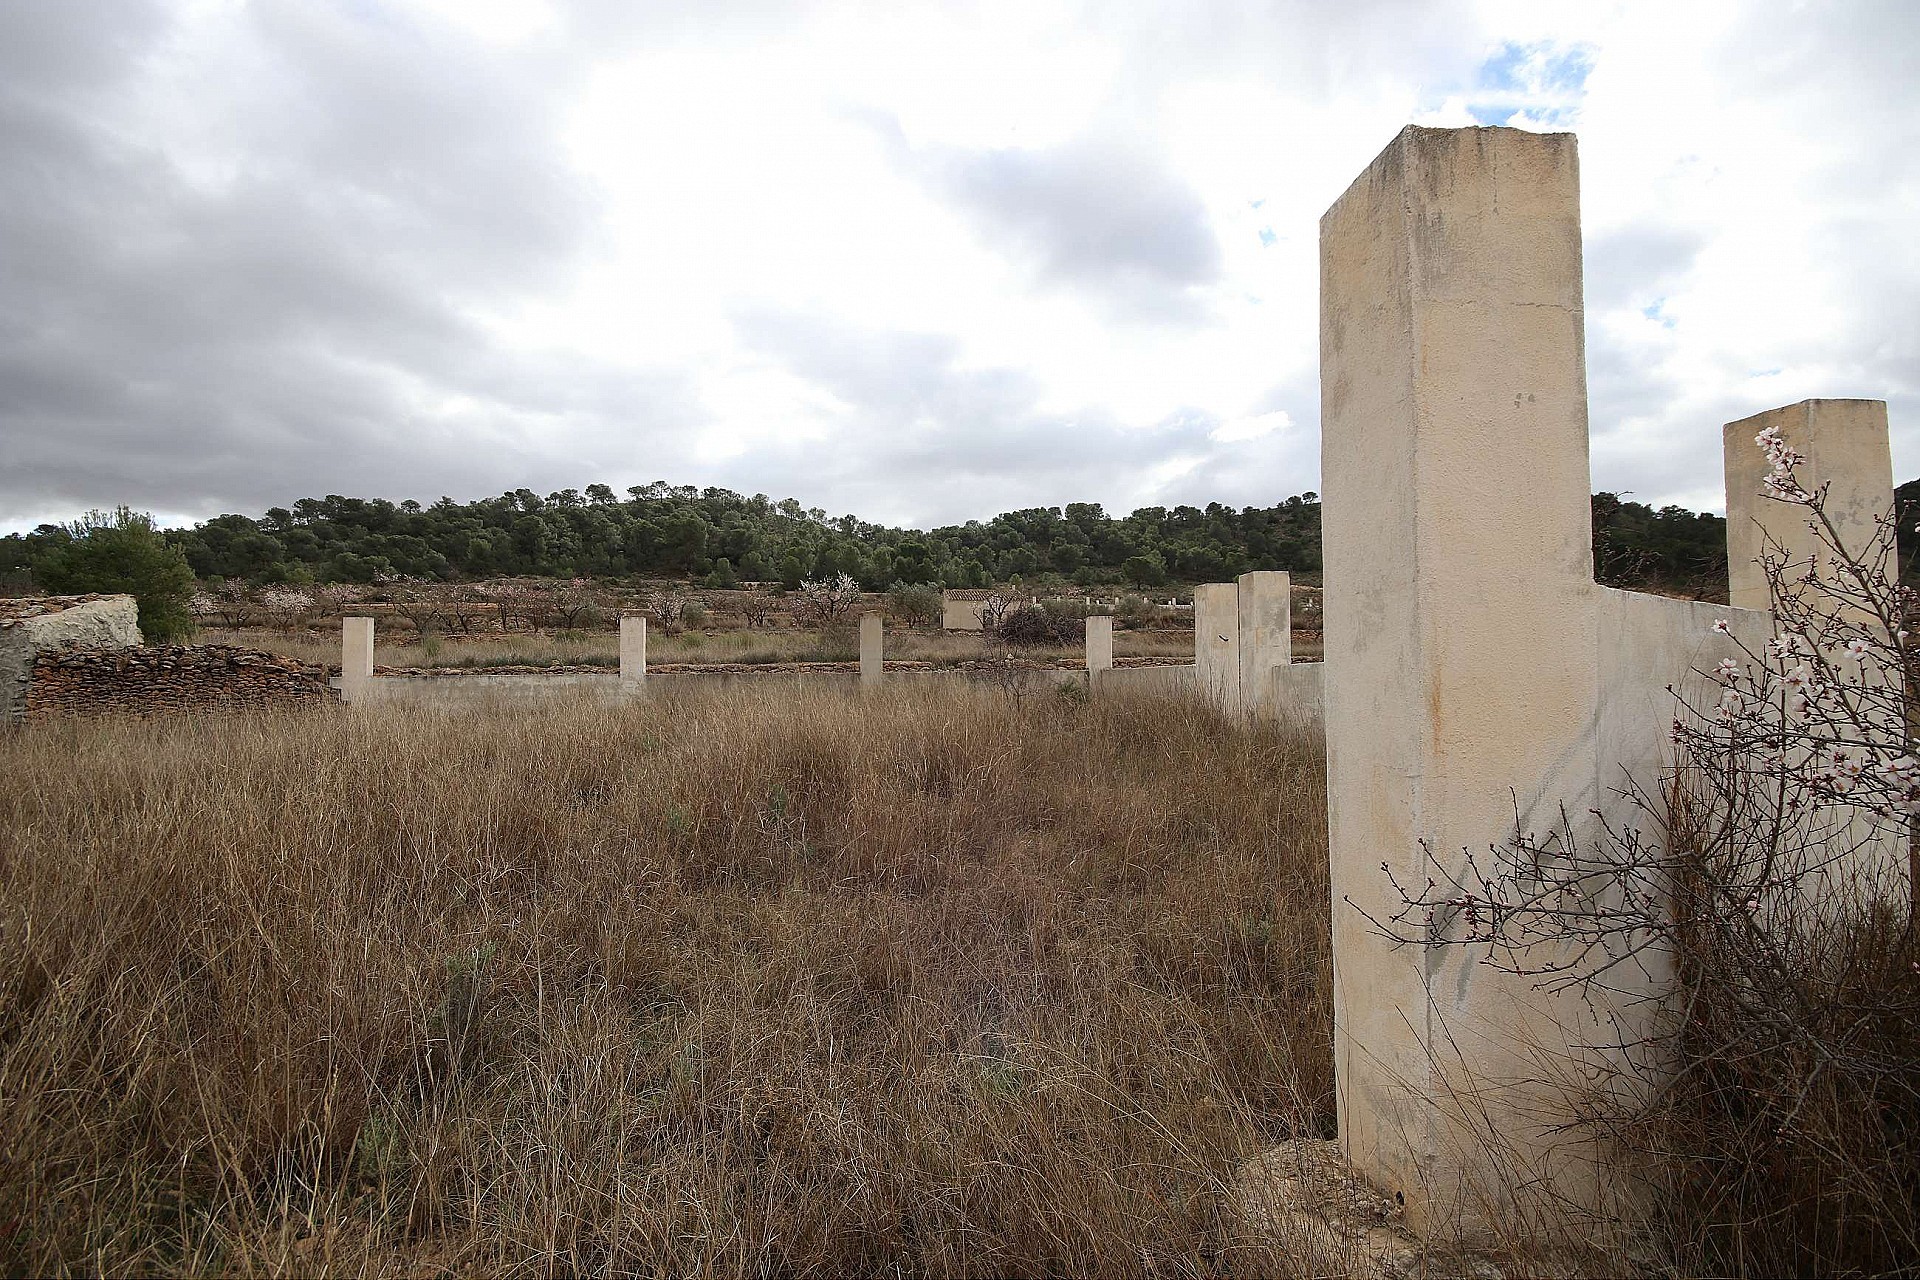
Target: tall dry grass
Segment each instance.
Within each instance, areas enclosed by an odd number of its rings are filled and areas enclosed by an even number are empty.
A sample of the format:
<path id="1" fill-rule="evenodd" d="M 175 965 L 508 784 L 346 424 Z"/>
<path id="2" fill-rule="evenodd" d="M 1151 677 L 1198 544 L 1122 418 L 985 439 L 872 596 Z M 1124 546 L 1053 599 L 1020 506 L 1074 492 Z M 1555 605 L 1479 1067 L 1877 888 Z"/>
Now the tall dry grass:
<path id="1" fill-rule="evenodd" d="M 1180 705 L 1002 699 L 961 689 L 895 690 L 870 698 L 752 689 L 665 697 L 632 709 L 573 703 L 474 714 L 332 709 L 310 715 L 45 724 L 11 734 L 0 751 L 0 1268 L 10 1273 L 925 1273 L 964 1274 L 1277 1272 L 1287 1263 L 1237 1235 L 1220 1193 L 1237 1160 L 1285 1134 L 1331 1131 L 1325 802 L 1317 748 Z"/>

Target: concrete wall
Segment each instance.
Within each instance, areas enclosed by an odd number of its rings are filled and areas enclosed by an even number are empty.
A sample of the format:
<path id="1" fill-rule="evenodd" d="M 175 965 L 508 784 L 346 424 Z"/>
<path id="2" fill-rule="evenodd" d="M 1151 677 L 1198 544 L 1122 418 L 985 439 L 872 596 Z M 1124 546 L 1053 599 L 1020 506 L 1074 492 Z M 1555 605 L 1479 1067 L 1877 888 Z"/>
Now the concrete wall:
<path id="1" fill-rule="evenodd" d="M 1380 927 L 1406 904 L 1385 872 L 1414 894 L 1464 879 L 1469 854 L 1508 844 L 1517 829 L 1540 841 L 1562 831 L 1589 854 L 1607 847 L 1600 823 L 1658 838 L 1625 793 L 1638 787 L 1658 801 L 1677 689 L 1701 707 L 1718 697 L 1703 673 L 1742 644 L 1759 651 L 1774 626 L 1769 613 L 1600 589 L 1591 578 L 1578 171 L 1573 138 L 1509 129 L 1404 130 L 1322 219 L 1323 550 L 1326 570 L 1324 687 L 1333 901 L 1335 1053 L 1341 1136 L 1358 1171 L 1406 1200 L 1409 1222 L 1422 1232 L 1461 1232 L 1519 1209 L 1552 1210 L 1570 1203 L 1607 1215 L 1638 1192 L 1629 1173 L 1583 1140 L 1563 1087 L 1567 1066 L 1624 1067 L 1617 1045 L 1643 1041 L 1673 985 L 1667 959 L 1648 953 L 1595 988 L 1560 995 L 1481 963 L 1480 949 L 1395 944 Z M 1892 500 L 1883 406 L 1868 401 L 1809 401 L 1726 427 L 1731 558 L 1752 562 L 1765 531 L 1790 548 L 1803 545 L 1804 508 L 1757 499 L 1767 465 L 1751 436 L 1773 422 L 1809 460 L 1801 480 L 1827 488 L 1843 538 L 1866 540 Z M 1274 673 L 1275 700 L 1312 698 L 1300 667 Z M 1766 603 L 1756 575 L 1736 568 L 1736 603 Z"/>
<path id="2" fill-rule="evenodd" d="M 1591 578 L 1578 171 L 1573 137 L 1512 130 L 1407 128 L 1387 147 L 1321 220 L 1321 315 L 1326 674 L 1337 1066 L 1341 1136 L 1358 1170 L 1405 1198 L 1415 1227 L 1438 1230 L 1496 1208 L 1515 1180 L 1480 1140 L 1491 1129 L 1517 1153 L 1521 1179 L 1561 1173 L 1525 1046 L 1562 1037 L 1526 982 L 1478 965 L 1462 948 L 1397 948 L 1372 924 L 1399 909 L 1381 864 L 1415 889 L 1464 863 L 1464 851 L 1501 843 L 1515 825 L 1550 828 L 1562 805 L 1581 815 L 1596 802 L 1591 736 L 1598 686 L 1596 595 Z"/>
<path id="3" fill-rule="evenodd" d="M 1196 585 L 1194 592 L 1195 647 L 1198 689 L 1209 703 L 1227 715 L 1236 716 L 1241 713 L 1240 680 L 1240 617 L 1237 585 L 1232 583 Z"/>
<path id="4" fill-rule="evenodd" d="M 1596 790 L 1601 808 L 1618 827 L 1643 827 L 1642 815 L 1619 795 L 1633 785 L 1656 795 L 1661 771 L 1673 762 L 1666 730 L 1675 718 L 1677 690 L 1698 705 L 1712 705 L 1719 696 L 1705 676 L 1722 658 L 1739 656 L 1736 640 L 1757 652 L 1772 634 L 1770 614 L 1703 602 L 1679 600 L 1610 588 L 1599 588 L 1599 696 L 1595 729 Z M 1714 623 L 1723 619 L 1730 625 L 1727 636 L 1715 632 Z"/>
<path id="5" fill-rule="evenodd" d="M 1285 572 L 1259 571 L 1242 575 L 1233 583 L 1200 584 L 1194 588 L 1195 664 L 1182 677 L 1156 676 L 1139 678 L 1141 684 L 1196 693 L 1224 714 L 1315 725 L 1321 720 L 1319 673 L 1297 678 L 1274 675 L 1291 664 L 1291 576 Z M 1096 682 L 1093 690 L 1127 687 L 1127 680 L 1112 685 Z M 1106 641 L 1110 663 L 1111 637 L 1109 629 Z"/>
<path id="6" fill-rule="evenodd" d="M 1268 668 L 1258 715 L 1311 732 L 1324 732 L 1324 687 L 1325 663 L 1301 663 Z"/>
<path id="7" fill-rule="evenodd" d="M 1113 669 L 1113 617 L 1109 615 L 1090 615 L 1085 620 L 1085 657 L 1086 669 L 1090 674 Z"/>
<path id="8" fill-rule="evenodd" d="M 1853 399 L 1809 399 L 1726 424 L 1723 431 L 1728 517 L 1729 600 L 1737 607 L 1759 610 L 1772 607 L 1761 557 L 1770 553 L 1792 566 L 1789 576 L 1799 576 L 1821 548 L 1821 541 L 1809 527 L 1806 507 L 1762 496 L 1763 482 L 1770 468 L 1754 437 L 1767 426 L 1778 427 L 1785 441 L 1807 459 L 1795 472 L 1808 490 L 1826 489 L 1825 510 L 1847 552 L 1865 557 L 1875 545 L 1878 518 L 1892 515 L 1892 473 L 1886 404 L 1882 401 Z"/>
<path id="9" fill-rule="evenodd" d="M 632 696 L 644 694 L 647 675 L 647 618 L 635 615 L 623 615 L 620 620 L 619 643 L 619 673 L 623 693 Z"/>
<path id="10" fill-rule="evenodd" d="M 359 701 L 369 704 L 462 708 L 507 703 L 534 704 L 578 696 L 609 702 L 630 701 L 615 672 L 520 672 L 450 671 L 445 675 L 417 676 L 382 675 L 371 678 L 361 691 Z M 647 678 L 648 699 L 735 685 L 778 687 L 798 682 L 839 687 L 850 694 L 863 687 L 855 670 L 731 673 L 654 671 Z M 1002 686 L 1001 674 L 961 669 L 917 669 L 888 672 L 887 685 L 969 683 L 996 690 Z M 1181 672 L 1190 680 L 1191 667 L 1120 668 L 1102 677 L 1122 676 L 1121 685 L 1144 692 L 1161 692 L 1156 685 L 1179 684 Z M 1043 692 L 1059 685 L 1084 683 L 1086 672 L 1058 668 L 1021 671 L 1016 679 L 1027 692 Z M 1158 672 L 1176 673 L 1172 680 L 1132 680 Z"/>
<path id="11" fill-rule="evenodd" d="M 1275 690 L 1269 671 L 1291 663 L 1291 579 L 1287 572 L 1263 571 L 1242 574 L 1237 580 L 1240 703 L 1244 715 L 1272 719 L 1276 710 L 1271 700 Z"/>
<path id="12" fill-rule="evenodd" d="M 882 615 L 875 613 L 867 613 L 862 616 L 859 629 L 859 665 L 861 686 L 869 688 L 876 687 L 885 680 L 884 659 L 884 621 Z"/>
<path id="13" fill-rule="evenodd" d="M 9 619 L 0 626 L 0 706 L 4 706 L 6 719 L 16 720 L 24 717 L 36 656 L 62 647 L 123 649 L 141 645 L 136 598 L 128 595 L 110 595 L 92 598 L 44 597 L 17 603 L 21 607 L 33 606 L 46 611 Z"/>
<path id="14" fill-rule="evenodd" d="M 342 657 L 339 687 L 341 701 L 349 703 L 358 701 L 364 696 L 373 677 L 374 618 L 361 616 L 351 616 L 342 618 Z"/>
<path id="15" fill-rule="evenodd" d="M 979 632 L 983 630 L 983 600 L 956 599 L 949 594 L 943 597 L 943 629 L 948 631 Z"/>

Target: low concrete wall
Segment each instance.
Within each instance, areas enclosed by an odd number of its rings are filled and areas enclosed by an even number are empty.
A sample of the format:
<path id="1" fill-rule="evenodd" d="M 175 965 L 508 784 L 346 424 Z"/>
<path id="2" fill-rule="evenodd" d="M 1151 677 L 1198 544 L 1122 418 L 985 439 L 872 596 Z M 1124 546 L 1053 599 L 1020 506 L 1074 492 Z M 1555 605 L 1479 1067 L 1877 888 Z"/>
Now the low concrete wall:
<path id="1" fill-rule="evenodd" d="M 1296 663 L 1269 668 L 1267 688 L 1260 710 L 1261 717 L 1316 732 L 1325 732 L 1324 708 L 1325 668 L 1324 663 Z"/>
<path id="2" fill-rule="evenodd" d="M 461 671 L 440 675 L 378 675 L 365 682 L 355 701 L 367 704 L 394 704 L 444 707 L 537 701 L 567 696 L 582 696 L 609 702 L 628 700 L 616 672 L 509 672 Z M 798 683 L 838 686 L 852 694 L 863 686 L 857 669 L 751 672 L 652 672 L 646 677 L 648 697 L 740 685 L 760 687 Z M 1000 688 L 1005 682 L 999 673 L 974 669 L 905 669 L 888 669 L 887 683 L 907 685 L 962 682 L 986 688 Z M 1069 668 L 1032 668 L 1013 672 L 1014 685 L 1023 692 L 1036 692 L 1063 685 L 1085 685 L 1086 672 Z M 1125 668 L 1116 673 L 1124 677 L 1152 677 L 1164 672 L 1192 672 L 1190 667 Z"/>
<path id="3" fill-rule="evenodd" d="M 129 595 L 101 595 L 97 596 L 39 597 L 8 602 L 11 616 L 0 618 L 0 700 L 8 719 L 19 719 L 26 714 L 28 689 L 38 654 L 62 648 L 111 649 L 130 648 L 142 644 L 136 600 Z"/>
<path id="4" fill-rule="evenodd" d="M 1598 609 L 1600 681 L 1595 738 L 1601 808 L 1615 823 L 1639 826 L 1634 810 L 1618 800 L 1630 783 L 1644 789 L 1657 789 L 1661 770 L 1671 762 L 1672 752 L 1666 730 L 1676 715 L 1675 691 L 1711 705 L 1719 695 L 1698 672 L 1711 670 L 1723 657 L 1739 657 L 1735 639 L 1758 653 L 1772 634 L 1770 613 L 1600 587 Z M 1714 632 L 1715 621 L 1727 619 L 1732 638 Z"/>

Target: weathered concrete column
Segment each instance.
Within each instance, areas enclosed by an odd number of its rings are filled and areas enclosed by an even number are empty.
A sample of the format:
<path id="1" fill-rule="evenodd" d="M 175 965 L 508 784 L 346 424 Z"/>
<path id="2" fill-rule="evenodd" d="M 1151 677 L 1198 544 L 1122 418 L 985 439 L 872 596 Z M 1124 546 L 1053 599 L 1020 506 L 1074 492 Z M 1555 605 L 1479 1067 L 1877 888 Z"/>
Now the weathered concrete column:
<path id="1" fill-rule="evenodd" d="M 1290 573 L 1275 571 L 1258 571 L 1240 575 L 1237 581 L 1239 640 L 1239 678 L 1242 712 L 1249 716 L 1271 716 L 1274 686 L 1270 676 L 1271 668 L 1291 663 Z"/>
<path id="2" fill-rule="evenodd" d="M 860 682 L 863 688 L 875 688 L 884 681 L 884 621 L 881 613 L 865 613 L 860 620 L 859 643 Z"/>
<path id="3" fill-rule="evenodd" d="M 1890 516 L 1893 502 L 1887 408 L 1884 401 L 1852 399 L 1809 399 L 1726 424 L 1723 431 L 1726 489 L 1730 603 L 1735 607 L 1759 610 L 1772 608 L 1765 573 L 1760 563 L 1764 554 L 1783 555 L 1791 576 L 1800 576 L 1823 544 L 1809 526 L 1805 507 L 1761 496 L 1769 464 L 1754 439 L 1765 427 L 1778 427 L 1787 444 L 1807 459 L 1795 472 L 1808 490 L 1826 489 L 1825 512 L 1840 536 L 1841 545 L 1854 555 L 1866 556 L 1878 533 L 1875 517 Z"/>
<path id="4" fill-rule="evenodd" d="M 1578 171 L 1574 137 L 1501 128 L 1406 128 L 1321 219 L 1321 320 L 1327 733 L 1338 1100 L 1341 1136 L 1358 1171 L 1405 1197 L 1414 1226 L 1441 1232 L 1478 1219 L 1513 1187 L 1553 1166 L 1551 1124 L 1566 1118 L 1530 1088 L 1529 1047 L 1562 1043 L 1563 1029 L 1527 981 L 1505 977 L 1459 947 L 1394 946 L 1376 927 L 1400 909 L 1383 864 L 1413 893 L 1512 835 L 1515 825 L 1545 833 L 1565 811 L 1584 816 L 1597 795 L 1590 735 L 1597 701 L 1596 589 L 1592 586 Z"/>
<path id="5" fill-rule="evenodd" d="M 343 638 L 340 693 L 342 701 L 349 703 L 365 699 L 373 676 L 374 618 L 350 616 L 342 618 Z"/>
<path id="6" fill-rule="evenodd" d="M 1085 661 L 1090 681 L 1096 674 L 1113 668 L 1113 630 L 1114 618 L 1110 615 L 1089 615 L 1085 620 Z"/>
<path id="7" fill-rule="evenodd" d="M 623 695 L 632 696 L 644 694 L 646 687 L 647 639 L 647 618 L 637 615 L 621 615 L 619 636 L 620 686 Z"/>
<path id="8" fill-rule="evenodd" d="M 1225 714 L 1237 716 L 1241 711 L 1240 678 L 1240 621 L 1237 583 L 1196 585 L 1193 595 L 1193 609 L 1197 678 L 1202 697 Z"/>

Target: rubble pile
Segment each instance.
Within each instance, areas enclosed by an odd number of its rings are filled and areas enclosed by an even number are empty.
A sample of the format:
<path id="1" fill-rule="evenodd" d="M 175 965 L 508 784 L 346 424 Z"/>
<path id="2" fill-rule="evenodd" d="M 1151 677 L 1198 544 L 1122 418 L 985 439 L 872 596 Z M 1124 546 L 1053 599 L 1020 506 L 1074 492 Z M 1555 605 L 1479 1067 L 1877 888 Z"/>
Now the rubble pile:
<path id="1" fill-rule="evenodd" d="M 35 657 L 25 699 L 28 720 L 70 715 L 148 715 L 166 712 L 220 710 L 320 704 L 331 697 L 323 669 L 270 653 L 219 645 L 168 645 L 103 649 L 73 648 L 44 651 Z"/>

